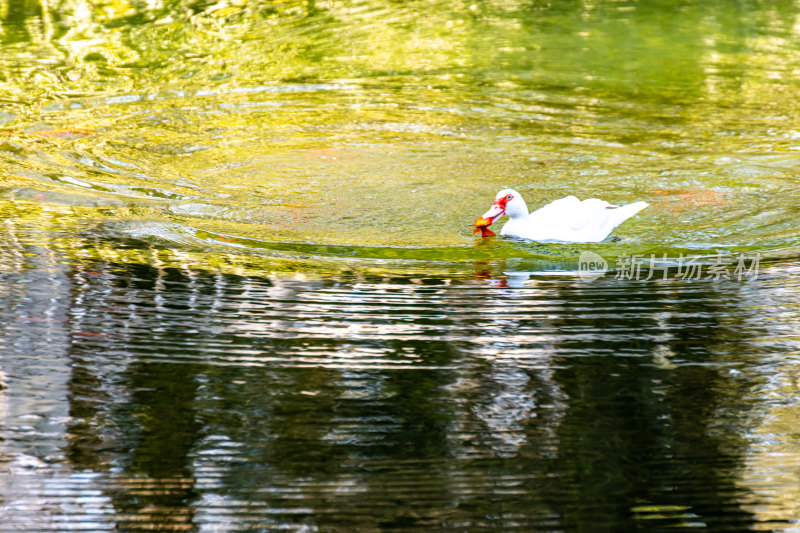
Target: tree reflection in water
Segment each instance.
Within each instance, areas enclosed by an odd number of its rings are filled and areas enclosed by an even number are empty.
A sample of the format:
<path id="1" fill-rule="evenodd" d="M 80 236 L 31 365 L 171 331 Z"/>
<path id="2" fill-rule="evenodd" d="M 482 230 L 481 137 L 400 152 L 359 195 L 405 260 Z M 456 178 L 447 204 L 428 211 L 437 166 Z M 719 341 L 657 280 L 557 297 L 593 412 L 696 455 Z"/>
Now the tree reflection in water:
<path id="1" fill-rule="evenodd" d="M 70 272 L 75 313 L 69 350 L 73 370 L 70 384 L 72 417 L 68 458 L 80 467 L 110 472 L 108 490 L 117 513 L 133 522 L 241 520 L 245 523 L 328 525 L 345 528 L 457 525 L 571 529 L 591 524 L 614 529 L 687 523 L 750 527 L 756 519 L 742 507 L 737 478 L 752 422 L 750 391 L 757 383 L 729 371 L 764 357 L 750 340 L 763 332 L 749 317 L 732 318 L 742 288 L 733 284 L 706 284 L 701 287 L 616 281 L 582 285 L 573 281 L 543 280 L 510 293 L 467 280 L 446 284 L 441 279 L 371 278 L 308 281 L 209 274 L 189 269 L 158 269 L 109 263 Z M 100 328 L 115 335 L 85 335 Z"/>

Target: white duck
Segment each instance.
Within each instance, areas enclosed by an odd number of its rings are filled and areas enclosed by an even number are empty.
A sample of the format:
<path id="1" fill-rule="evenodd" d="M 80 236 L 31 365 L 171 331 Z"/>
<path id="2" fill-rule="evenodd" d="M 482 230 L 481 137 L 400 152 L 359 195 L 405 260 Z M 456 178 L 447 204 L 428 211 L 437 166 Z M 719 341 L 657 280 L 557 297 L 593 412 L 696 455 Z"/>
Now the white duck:
<path id="1" fill-rule="evenodd" d="M 587 243 L 601 241 L 608 237 L 614 228 L 650 204 L 640 201 L 618 207 L 612 205 L 605 201 L 597 199 L 580 200 L 573 195 L 554 201 L 530 214 L 522 197 L 516 190 L 504 189 L 497 194 L 491 208 L 476 223 L 476 231 L 481 230 L 482 236 L 493 235 L 490 231 L 484 228 L 506 214 L 510 218 L 499 233 L 503 236 L 513 237 L 537 241 Z"/>

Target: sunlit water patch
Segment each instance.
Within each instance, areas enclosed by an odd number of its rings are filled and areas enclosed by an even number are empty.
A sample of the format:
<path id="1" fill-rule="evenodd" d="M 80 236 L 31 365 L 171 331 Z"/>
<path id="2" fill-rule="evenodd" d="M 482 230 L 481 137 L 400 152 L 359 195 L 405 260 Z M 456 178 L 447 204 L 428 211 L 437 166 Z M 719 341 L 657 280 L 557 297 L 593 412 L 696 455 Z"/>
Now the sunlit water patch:
<path id="1" fill-rule="evenodd" d="M 506 132 L 469 133 L 468 112 L 426 111 L 425 116 L 406 115 L 387 139 L 375 129 L 387 125 L 386 111 L 378 105 L 355 113 L 375 122 L 375 127 L 353 127 L 352 92 L 367 100 L 386 98 L 383 94 L 332 85 L 288 90 L 230 90 L 222 95 L 235 101 L 247 94 L 247 105 L 234 114 L 218 95 L 170 96 L 168 107 L 156 98 L 98 104 L 72 113 L 75 121 L 90 113 L 97 125 L 74 138 L 71 129 L 56 128 L 8 134 L 1 148 L 8 175 L 5 197 L 95 207 L 95 219 L 124 220 L 138 236 L 163 223 L 176 223 L 193 232 L 256 246 L 262 241 L 274 249 L 308 246 L 340 246 L 345 255 L 359 254 L 359 247 L 381 248 L 391 258 L 399 247 L 411 259 L 419 249 L 421 258 L 433 255 L 443 260 L 466 257 L 475 244 L 468 224 L 487 208 L 496 190 L 507 185 L 517 187 L 533 209 L 568 194 L 603 198 L 618 204 L 643 199 L 652 205 L 616 231 L 616 253 L 738 252 L 756 249 L 786 253 L 797 248 L 796 156 L 767 156 L 762 153 L 672 155 L 606 142 L 566 147 L 539 133 L 508 137 Z M 463 125 L 447 131 L 423 127 L 439 115 Z M 265 112 L 255 99 L 266 95 L 287 100 Z M 514 256 L 524 246 L 492 244 L 501 256 Z"/>

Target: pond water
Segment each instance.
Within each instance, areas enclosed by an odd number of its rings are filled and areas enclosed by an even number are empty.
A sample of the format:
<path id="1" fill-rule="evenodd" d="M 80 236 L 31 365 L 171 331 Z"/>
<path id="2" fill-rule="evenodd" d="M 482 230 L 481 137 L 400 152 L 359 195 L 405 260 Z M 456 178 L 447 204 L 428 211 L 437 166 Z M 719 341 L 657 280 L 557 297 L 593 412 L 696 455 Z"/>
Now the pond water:
<path id="1" fill-rule="evenodd" d="M 196 0 L 0 0 L 0 528 L 12 531 L 434 531 L 653 531 L 698 528 L 716 531 L 800 531 L 800 148 L 800 3 L 790 2 L 475 1 L 459 2 Z M 600 244 L 543 244 L 473 236 L 470 225 L 503 187 L 514 187 L 533 208 L 569 194 L 621 203 L 644 200 L 652 204 Z"/>

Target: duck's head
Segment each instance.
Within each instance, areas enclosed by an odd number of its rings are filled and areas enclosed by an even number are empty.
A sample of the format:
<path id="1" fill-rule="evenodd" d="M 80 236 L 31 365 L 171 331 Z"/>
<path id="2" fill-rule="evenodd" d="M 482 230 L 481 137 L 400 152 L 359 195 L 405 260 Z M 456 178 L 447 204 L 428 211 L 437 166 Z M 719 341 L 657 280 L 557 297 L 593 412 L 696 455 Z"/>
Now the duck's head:
<path id="1" fill-rule="evenodd" d="M 482 218 L 490 221 L 490 224 L 504 215 L 508 215 L 510 219 L 521 216 L 528 216 L 528 211 L 527 206 L 519 193 L 512 189 L 502 189 L 496 196 L 489 211 L 484 214 Z"/>

